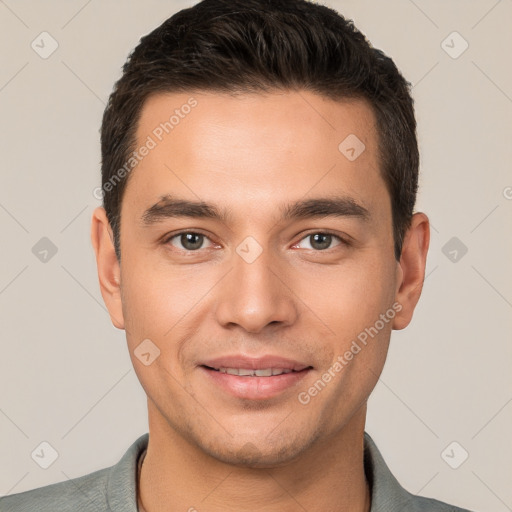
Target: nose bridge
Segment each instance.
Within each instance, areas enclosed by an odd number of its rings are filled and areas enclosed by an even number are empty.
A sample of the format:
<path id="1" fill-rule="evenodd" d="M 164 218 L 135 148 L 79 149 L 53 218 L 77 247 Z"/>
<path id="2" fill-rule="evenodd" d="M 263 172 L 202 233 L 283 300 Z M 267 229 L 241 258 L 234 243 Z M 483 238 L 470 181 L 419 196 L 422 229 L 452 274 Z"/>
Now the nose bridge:
<path id="1" fill-rule="evenodd" d="M 280 323 L 284 325 L 288 325 L 294 322 L 297 314 L 292 292 L 283 284 L 286 280 L 284 276 L 279 276 L 279 265 L 268 247 L 263 247 L 252 237 L 247 237 L 237 247 L 233 254 L 232 271 L 226 276 L 228 281 L 224 283 L 219 303 L 216 312 L 218 321 L 224 326 L 231 324 L 237 324 L 246 330 L 252 332 L 258 332 L 271 323 Z"/>

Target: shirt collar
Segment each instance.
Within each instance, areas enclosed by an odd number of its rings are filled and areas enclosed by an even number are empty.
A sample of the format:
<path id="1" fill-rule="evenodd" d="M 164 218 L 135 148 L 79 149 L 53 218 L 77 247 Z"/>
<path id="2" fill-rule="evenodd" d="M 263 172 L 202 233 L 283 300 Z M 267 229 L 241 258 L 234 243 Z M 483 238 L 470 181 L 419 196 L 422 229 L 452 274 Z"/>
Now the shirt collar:
<path id="1" fill-rule="evenodd" d="M 413 496 L 402 488 L 387 466 L 381 454 L 370 435 L 364 432 L 364 468 L 371 490 L 371 507 L 370 512 L 392 512 L 398 510 L 406 509 Z M 138 438 L 129 448 L 118 463 L 110 468 L 110 473 L 107 485 L 107 500 L 110 510 L 117 512 L 137 512 L 137 470 L 139 458 L 143 455 L 147 447 L 149 439 L 149 433 L 145 433 Z"/>
<path id="2" fill-rule="evenodd" d="M 398 510 L 407 510 L 416 497 L 411 494 L 402 487 L 389 469 L 375 443 L 369 434 L 365 431 L 364 436 L 364 463 L 365 473 L 371 489 L 371 505 L 370 512 L 395 512 Z"/>

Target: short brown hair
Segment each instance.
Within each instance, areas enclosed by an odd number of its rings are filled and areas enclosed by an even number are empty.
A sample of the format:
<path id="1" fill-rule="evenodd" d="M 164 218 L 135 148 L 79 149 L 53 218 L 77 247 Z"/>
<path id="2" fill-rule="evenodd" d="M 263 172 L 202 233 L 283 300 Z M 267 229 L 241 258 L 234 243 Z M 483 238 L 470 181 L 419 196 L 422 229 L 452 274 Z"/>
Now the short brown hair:
<path id="1" fill-rule="evenodd" d="M 126 163 L 135 148 L 137 126 L 144 103 L 150 95 L 161 92 L 214 91 L 236 93 L 281 90 L 307 90 L 332 99 L 359 98 L 368 100 L 376 117 L 379 137 L 379 153 L 382 175 L 391 198 L 395 257 L 399 261 L 404 236 L 413 214 L 418 184 L 419 155 L 416 134 L 416 124 L 410 86 L 389 57 L 371 45 L 353 23 L 330 8 L 304 0 L 203 0 L 194 6 L 178 12 L 141 40 L 124 64 L 122 76 L 116 83 L 104 113 L 101 135 L 103 205 L 113 231 L 116 254 L 120 260 L 120 213 L 123 193 L 130 174 L 123 173 L 115 186 L 106 187 Z"/>

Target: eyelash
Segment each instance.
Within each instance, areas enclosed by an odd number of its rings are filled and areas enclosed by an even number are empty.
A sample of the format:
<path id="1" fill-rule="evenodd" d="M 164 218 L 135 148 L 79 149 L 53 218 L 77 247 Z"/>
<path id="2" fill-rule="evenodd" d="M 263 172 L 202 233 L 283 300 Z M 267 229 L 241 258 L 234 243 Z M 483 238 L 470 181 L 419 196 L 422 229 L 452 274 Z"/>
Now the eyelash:
<path id="1" fill-rule="evenodd" d="M 313 231 L 306 234 L 301 238 L 297 244 L 294 244 L 294 246 L 315 234 L 328 235 L 339 241 L 339 244 L 334 246 L 327 249 L 320 250 L 310 249 L 305 250 L 310 250 L 316 253 L 327 253 L 332 250 L 339 246 L 348 247 L 351 245 L 349 241 L 338 235 L 328 230 L 326 231 Z"/>
<path id="2" fill-rule="evenodd" d="M 326 230 L 322 231 L 313 231 L 306 234 L 296 243 L 295 242 L 294 247 L 304 240 L 311 236 L 316 234 L 329 235 L 336 239 L 340 242 L 339 245 L 347 247 L 351 246 L 350 242 L 338 235 L 330 231 Z M 192 234 L 201 235 L 213 243 L 207 235 L 199 231 L 189 231 L 185 230 L 171 235 L 164 238 L 163 243 L 165 245 L 170 245 L 170 241 L 184 234 Z M 305 249 L 313 251 L 317 253 L 327 253 L 338 246 L 338 245 L 321 250 L 309 249 Z M 198 252 L 202 249 L 191 250 L 181 249 L 177 249 L 183 252 L 194 254 Z"/>

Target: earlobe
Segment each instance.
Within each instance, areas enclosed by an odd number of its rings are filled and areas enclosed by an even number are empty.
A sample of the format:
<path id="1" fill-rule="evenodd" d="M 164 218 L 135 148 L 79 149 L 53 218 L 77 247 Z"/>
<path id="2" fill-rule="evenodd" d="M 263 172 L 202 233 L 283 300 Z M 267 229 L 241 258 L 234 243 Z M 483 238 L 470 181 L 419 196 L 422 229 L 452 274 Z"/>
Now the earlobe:
<path id="1" fill-rule="evenodd" d="M 412 216 L 410 227 L 405 234 L 400 261 L 397 270 L 397 290 L 395 299 L 402 307 L 400 311 L 395 317 L 393 323 L 393 329 L 398 330 L 405 328 L 410 322 L 412 318 L 414 310 L 419 300 L 422 290 L 425 273 L 426 261 L 430 239 L 430 230 L 428 217 L 423 213 L 417 213 Z"/>
<path id="2" fill-rule="evenodd" d="M 93 212 L 91 224 L 91 241 L 95 252 L 100 290 L 111 319 L 114 326 L 120 329 L 124 329 L 124 319 L 122 309 L 122 305 L 120 288 L 121 284 L 120 267 L 115 251 L 112 232 L 105 210 L 101 207 L 97 207 Z"/>

